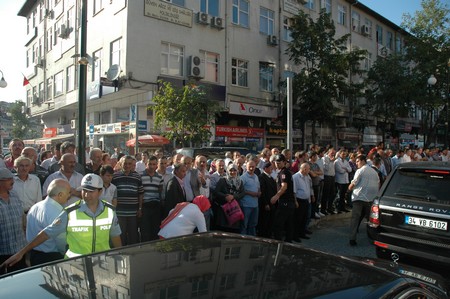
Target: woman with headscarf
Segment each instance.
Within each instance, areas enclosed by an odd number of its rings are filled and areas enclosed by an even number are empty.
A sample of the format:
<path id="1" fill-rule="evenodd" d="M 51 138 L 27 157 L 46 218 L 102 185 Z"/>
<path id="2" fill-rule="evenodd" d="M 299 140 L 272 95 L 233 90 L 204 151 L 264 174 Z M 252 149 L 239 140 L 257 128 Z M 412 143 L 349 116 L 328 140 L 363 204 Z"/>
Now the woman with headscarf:
<path id="1" fill-rule="evenodd" d="M 244 197 L 245 193 L 243 184 L 240 177 L 238 173 L 238 167 L 234 164 L 229 164 L 226 169 L 226 176 L 219 179 L 219 180 L 214 191 L 214 211 L 216 227 L 218 230 L 239 233 L 240 225 L 239 221 L 231 225 L 228 222 L 224 212 L 221 206 L 234 200 L 238 201 Z"/>

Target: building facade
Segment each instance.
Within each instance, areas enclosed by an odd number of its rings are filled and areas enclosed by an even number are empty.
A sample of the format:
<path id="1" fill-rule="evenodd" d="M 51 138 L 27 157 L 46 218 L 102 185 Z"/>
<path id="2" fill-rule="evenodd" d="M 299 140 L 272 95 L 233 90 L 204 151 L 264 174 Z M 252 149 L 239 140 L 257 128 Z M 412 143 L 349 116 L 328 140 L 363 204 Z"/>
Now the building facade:
<path id="1" fill-rule="evenodd" d="M 245 146 L 258 150 L 267 145 L 285 147 L 287 127 L 282 107 L 286 92 L 279 88 L 281 82 L 302 68 L 289 60 L 286 50 L 290 39 L 290 20 L 301 9 L 316 17 L 322 8 L 330 13 L 335 23 L 338 37 L 350 32 L 349 49 L 356 46 L 369 52 L 362 67 L 369 69 L 374 61 L 393 52 L 402 50 L 403 34 L 399 27 L 357 1 L 337 0 L 309 0 L 305 3 L 297 0 L 256 0 L 150 0 L 136 1 L 116 0 L 112 1 L 98 0 L 87 1 L 87 57 L 80 57 L 80 26 L 81 0 L 27 0 L 17 15 L 27 17 L 26 70 L 24 74 L 31 83 L 27 88 L 27 105 L 32 116 L 40 116 L 49 134 L 40 143 L 48 143 L 75 133 L 78 121 L 85 121 L 90 145 L 110 151 L 117 146 L 126 149 L 125 142 L 136 134 L 157 133 L 153 125 L 153 117 L 147 106 L 151 105 L 161 79 L 180 87 L 190 81 L 209 87 L 211 98 L 218 101 L 225 111 L 212 129 L 212 143 Z M 341 119 L 336 127 L 318 127 L 319 142 L 340 145 L 355 145 L 362 142 L 374 143 L 382 138 L 376 130 L 376 119 L 367 119 L 366 134 L 347 128 L 348 104 L 345 99 L 336 101 L 342 110 Z M 78 120 L 79 63 L 87 64 L 87 118 Z M 300 149 L 301 129 L 293 127 L 294 147 Z M 306 144 L 311 142 L 310 128 L 306 128 L 304 139 Z"/>

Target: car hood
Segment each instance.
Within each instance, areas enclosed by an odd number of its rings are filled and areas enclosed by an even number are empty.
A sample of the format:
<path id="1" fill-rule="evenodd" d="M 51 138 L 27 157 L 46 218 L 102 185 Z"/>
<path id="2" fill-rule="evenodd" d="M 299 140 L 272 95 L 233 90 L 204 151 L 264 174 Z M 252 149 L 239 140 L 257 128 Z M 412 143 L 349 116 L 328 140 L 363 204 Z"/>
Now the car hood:
<path id="1" fill-rule="evenodd" d="M 47 264 L 24 271 L 16 272 L 0 278 L 0 298 L 101 298 L 105 297 L 120 298 L 189 298 L 193 297 L 214 298 L 241 298 L 245 297 L 260 298 L 274 297 L 279 298 L 382 298 L 386 294 L 405 287 L 415 285 L 423 289 L 423 284 L 440 298 L 446 298 L 446 292 L 437 284 L 433 285 L 426 282 L 417 283 L 416 277 L 407 278 L 400 272 L 395 273 L 382 268 L 367 260 L 355 260 L 277 241 L 224 233 L 201 233 L 182 237 L 150 242 Z"/>

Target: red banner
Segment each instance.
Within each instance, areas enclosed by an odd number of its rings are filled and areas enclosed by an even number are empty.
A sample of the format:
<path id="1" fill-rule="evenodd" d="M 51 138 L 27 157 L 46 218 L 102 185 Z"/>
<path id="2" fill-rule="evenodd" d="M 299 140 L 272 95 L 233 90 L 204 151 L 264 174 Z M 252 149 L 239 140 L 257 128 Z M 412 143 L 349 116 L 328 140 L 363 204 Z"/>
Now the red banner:
<path id="1" fill-rule="evenodd" d="M 216 126 L 216 136 L 238 137 L 244 137 L 263 138 L 264 136 L 264 129 L 258 128 L 245 127 L 229 126 Z"/>
<path id="2" fill-rule="evenodd" d="M 57 128 L 45 128 L 43 134 L 43 138 L 51 138 L 56 136 L 57 134 Z"/>

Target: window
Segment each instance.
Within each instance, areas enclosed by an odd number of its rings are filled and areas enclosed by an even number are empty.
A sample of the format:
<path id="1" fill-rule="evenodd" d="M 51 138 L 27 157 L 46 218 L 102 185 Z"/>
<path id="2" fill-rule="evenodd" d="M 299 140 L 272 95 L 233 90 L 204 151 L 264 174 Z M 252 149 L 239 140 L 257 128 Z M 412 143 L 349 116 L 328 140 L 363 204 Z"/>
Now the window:
<path id="1" fill-rule="evenodd" d="M 103 8 L 103 0 L 94 0 L 93 3 L 94 1 L 93 5 L 94 5 L 93 9 L 93 13 L 94 15 L 100 12 Z"/>
<path id="2" fill-rule="evenodd" d="M 325 9 L 325 12 L 329 14 L 333 13 L 332 12 L 332 7 L 331 0 L 321 0 L 321 9 Z"/>
<path id="3" fill-rule="evenodd" d="M 170 286 L 165 288 L 161 288 L 159 298 L 162 299 L 174 299 L 179 298 L 179 286 L 177 285 L 173 286 Z"/>
<path id="4" fill-rule="evenodd" d="M 64 79 L 63 81 L 64 75 L 62 71 L 54 75 L 54 96 L 56 97 L 63 94 L 63 90 L 64 84 L 63 86 Z"/>
<path id="5" fill-rule="evenodd" d="M 38 47 L 37 43 L 34 43 L 32 46 L 32 58 L 31 62 L 33 65 L 37 63 L 38 53 Z"/>
<path id="6" fill-rule="evenodd" d="M 102 297 L 103 298 L 107 299 L 112 298 L 111 296 L 110 287 L 109 287 L 105 285 L 101 285 Z"/>
<path id="7" fill-rule="evenodd" d="M 207 280 L 199 280 L 201 281 L 192 282 L 191 297 L 193 298 L 197 297 L 206 296 L 208 293 L 208 288 L 209 284 Z"/>
<path id="8" fill-rule="evenodd" d="M 67 92 L 72 91 L 75 89 L 75 69 L 74 65 L 70 65 L 72 66 L 67 67 L 66 72 L 66 90 Z"/>
<path id="9" fill-rule="evenodd" d="M 265 62 L 260 62 L 259 66 L 260 84 L 260 90 L 263 91 L 267 91 L 272 92 L 273 90 L 274 68 L 273 64 Z"/>
<path id="10" fill-rule="evenodd" d="M 46 11 L 45 6 L 45 2 L 43 1 L 42 0 L 39 4 L 39 20 L 40 22 L 44 19 Z"/>
<path id="11" fill-rule="evenodd" d="M 92 60 L 93 58 L 92 69 L 92 81 L 100 80 L 102 73 L 102 49 L 101 49 L 94 52 L 93 53 Z"/>
<path id="12" fill-rule="evenodd" d="M 338 5 L 338 23 L 344 26 L 346 26 L 346 7 L 341 5 Z"/>
<path id="13" fill-rule="evenodd" d="M 162 262 L 164 270 L 165 269 L 174 267 L 178 267 L 181 263 L 181 257 L 179 253 L 177 252 L 169 252 L 164 255 L 164 259 Z"/>
<path id="14" fill-rule="evenodd" d="M 283 16 L 283 24 L 282 35 L 282 39 L 285 41 L 290 42 L 293 40 L 291 34 L 292 34 L 291 25 L 291 20 L 289 17 Z"/>
<path id="15" fill-rule="evenodd" d="M 180 6 L 184 6 L 182 7 L 186 6 L 184 4 L 185 0 L 161 0 L 163 1 L 175 4 Z"/>
<path id="16" fill-rule="evenodd" d="M 398 35 L 396 38 L 395 47 L 397 53 L 401 53 L 402 49 L 402 44 L 401 39 Z"/>
<path id="17" fill-rule="evenodd" d="M 39 58 L 43 58 L 44 56 L 44 51 L 43 47 L 45 40 L 44 42 L 44 37 L 43 35 L 40 39 L 39 37 L 38 46 L 38 56 Z"/>
<path id="18" fill-rule="evenodd" d="M 227 247 L 225 250 L 225 257 L 224 255 L 225 260 L 232 259 L 238 259 L 240 256 L 240 247 Z"/>
<path id="19" fill-rule="evenodd" d="M 247 287 L 247 285 L 253 285 L 257 283 L 258 273 L 259 272 L 253 271 L 247 271 L 245 274 L 245 281 L 244 283 Z"/>
<path id="20" fill-rule="evenodd" d="M 205 80 L 218 83 L 219 81 L 219 54 L 214 53 L 205 51 L 202 51 L 202 55 L 204 55 L 205 67 Z"/>
<path id="21" fill-rule="evenodd" d="M 222 275 L 220 281 L 220 291 L 223 291 L 233 289 L 235 285 L 236 278 L 236 274 L 228 274 L 226 275 Z"/>
<path id="22" fill-rule="evenodd" d="M 44 88 L 45 88 L 44 86 L 44 82 L 40 82 L 42 83 L 39 83 L 39 88 L 38 95 L 41 100 L 44 101 L 44 91 L 45 93 Z"/>
<path id="23" fill-rule="evenodd" d="M 27 89 L 26 94 L 27 92 L 27 106 L 31 107 L 31 105 L 33 102 L 33 96 L 32 91 L 31 89 Z"/>
<path id="24" fill-rule="evenodd" d="M 372 65 L 372 54 L 368 52 L 365 57 L 364 60 L 364 69 L 367 71 L 369 71 Z"/>
<path id="25" fill-rule="evenodd" d="M 387 31 L 386 46 L 388 49 L 392 50 L 393 48 L 393 33 L 389 31 Z"/>
<path id="26" fill-rule="evenodd" d="M 315 8 L 315 0 L 305 0 L 305 2 L 304 6 L 309 9 L 312 10 L 316 9 Z"/>
<path id="27" fill-rule="evenodd" d="M 48 101 L 52 99 L 53 97 L 53 81 L 51 77 L 47 79 L 47 99 Z"/>
<path id="28" fill-rule="evenodd" d="M 183 76 L 183 70 L 184 52 L 182 47 L 177 45 L 172 44 L 163 42 L 162 44 L 161 61 L 161 74 L 176 76 Z"/>
<path id="29" fill-rule="evenodd" d="M 47 50 L 48 52 L 52 50 L 53 44 L 53 28 L 51 28 L 47 30 Z"/>
<path id="30" fill-rule="evenodd" d="M 233 0 L 232 15 L 232 20 L 233 24 L 237 24 L 244 27 L 248 28 L 249 26 L 249 2 L 246 0 Z"/>
<path id="31" fill-rule="evenodd" d="M 67 24 L 68 28 L 75 28 L 75 24 L 74 11 L 74 7 L 71 7 L 71 8 L 67 10 Z"/>
<path id="32" fill-rule="evenodd" d="M 111 45 L 111 52 L 110 61 L 110 65 L 114 65 L 115 64 L 120 65 L 121 55 L 121 39 L 119 39 L 117 40 L 112 42 Z"/>
<path id="33" fill-rule="evenodd" d="M 27 49 L 26 54 L 26 67 L 29 67 L 31 65 L 32 53 L 31 49 Z"/>
<path id="34" fill-rule="evenodd" d="M 377 25 L 376 26 L 376 40 L 378 43 L 379 44 L 383 44 L 383 28 L 381 26 Z"/>
<path id="35" fill-rule="evenodd" d="M 360 32 L 361 25 L 360 24 L 360 14 L 354 11 L 352 13 L 352 30 L 356 32 Z"/>
<path id="36" fill-rule="evenodd" d="M 218 17 L 219 15 L 219 9 L 220 5 L 219 0 L 200 0 L 200 11 L 208 14 L 212 16 L 214 16 Z M 226 1 L 228 0 L 224 0 Z"/>
<path id="37" fill-rule="evenodd" d="M 34 9 L 32 15 L 32 28 L 35 28 L 37 25 L 38 18 L 37 9 Z"/>
<path id="38" fill-rule="evenodd" d="M 232 61 L 232 85 L 244 87 L 248 87 L 248 62 L 243 60 L 233 58 Z"/>
<path id="39" fill-rule="evenodd" d="M 118 275 L 119 274 L 127 275 L 127 260 L 125 257 L 118 255 L 114 257 L 115 265 L 115 271 Z"/>
<path id="40" fill-rule="evenodd" d="M 27 35 L 30 34 L 31 30 L 32 32 L 32 26 L 31 28 L 32 22 L 32 17 L 31 15 L 27 17 Z"/>
<path id="41" fill-rule="evenodd" d="M 368 35 L 371 39 L 372 35 L 372 21 L 370 21 L 370 20 L 366 18 L 365 21 L 365 25 L 368 29 L 367 28 L 368 32 Z"/>
<path id="42" fill-rule="evenodd" d="M 261 7 L 260 10 L 260 33 L 262 33 L 268 35 L 273 35 L 274 31 L 274 11 Z"/>

